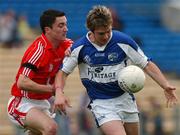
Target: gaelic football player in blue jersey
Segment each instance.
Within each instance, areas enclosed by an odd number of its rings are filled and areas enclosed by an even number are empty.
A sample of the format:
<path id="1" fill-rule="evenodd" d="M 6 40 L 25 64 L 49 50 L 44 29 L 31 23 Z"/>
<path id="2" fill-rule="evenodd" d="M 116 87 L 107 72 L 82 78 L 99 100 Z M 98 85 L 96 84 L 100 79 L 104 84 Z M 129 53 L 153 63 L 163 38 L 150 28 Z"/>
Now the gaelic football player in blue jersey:
<path id="1" fill-rule="evenodd" d="M 139 122 L 138 111 L 135 99 L 133 94 L 128 93 L 122 90 L 119 86 L 117 80 L 117 75 L 119 71 L 130 64 L 136 65 L 141 68 L 161 86 L 164 91 L 168 106 L 171 106 L 177 103 L 177 98 L 175 92 L 175 87 L 169 84 L 169 83 L 160 70 L 143 52 L 132 38 L 125 34 L 118 31 L 112 30 L 112 23 L 113 23 L 111 14 L 108 8 L 104 6 L 96 6 L 88 12 L 86 24 L 89 32 L 81 38 L 75 42 L 71 48 L 71 55 L 65 58 L 63 64 L 56 77 L 55 86 L 56 90 L 55 103 L 55 109 L 59 109 L 62 111 L 66 111 L 66 107 L 69 106 L 68 102 L 65 97 L 63 93 L 66 78 L 78 64 L 80 77 L 82 82 L 86 89 L 91 101 L 89 105 L 89 109 L 91 110 L 94 115 L 97 125 L 102 131 L 106 135 L 139 135 Z"/>

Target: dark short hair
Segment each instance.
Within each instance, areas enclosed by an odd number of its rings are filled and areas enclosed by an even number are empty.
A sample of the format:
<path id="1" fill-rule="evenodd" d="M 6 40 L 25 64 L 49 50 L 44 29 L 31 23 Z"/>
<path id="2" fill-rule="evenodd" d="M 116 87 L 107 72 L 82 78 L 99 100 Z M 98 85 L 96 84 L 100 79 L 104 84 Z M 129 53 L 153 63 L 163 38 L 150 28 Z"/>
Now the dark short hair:
<path id="1" fill-rule="evenodd" d="M 48 27 L 52 28 L 52 26 L 54 23 L 57 17 L 60 17 L 65 16 L 65 13 L 61 11 L 52 9 L 47 9 L 49 10 L 44 11 L 40 17 L 40 26 L 43 33 L 45 34 L 45 29 L 43 28 Z"/>

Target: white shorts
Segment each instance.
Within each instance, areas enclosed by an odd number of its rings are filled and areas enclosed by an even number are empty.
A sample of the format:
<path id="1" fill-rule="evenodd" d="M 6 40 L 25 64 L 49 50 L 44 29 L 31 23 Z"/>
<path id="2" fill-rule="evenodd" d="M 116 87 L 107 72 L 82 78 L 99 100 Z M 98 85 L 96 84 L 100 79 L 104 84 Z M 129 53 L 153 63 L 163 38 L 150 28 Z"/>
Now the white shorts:
<path id="1" fill-rule="evenodd" d="M 133 96 L 128 93 L 124 93 L 124 94 L 116 98 L 110 99 L 97 99 L 92 101 L 92 103 L 90 103 L 89 107 L 93 114 L 95 118 L 96 122 L 96 123 L 98 127 L 107 122 L 114 120 L 119 120 L 123 122 L 139 122 L 139 115 L 138 117 L 139 112 L 137 108 L 136 102 Z"/>
<path id="2" fill-rule="evenodd" d="M 51 116 L 51 114 L 49 110 L 50 108 L 50 102 L 49 104 L 48 100 L 40 100 L 28 99 L 24 97 L 18 97 L 12 96 L 9 100 L 8 105 L 8 109 L 7 107 L 8 114 L 10 121 L 12 121 L 15 125 L 19 127 L 24 128 L 24 124 L 23 121 L 25 118 L 27 113 L 30 109 L 35 107 L 40 109 L 50 116 Z"/>

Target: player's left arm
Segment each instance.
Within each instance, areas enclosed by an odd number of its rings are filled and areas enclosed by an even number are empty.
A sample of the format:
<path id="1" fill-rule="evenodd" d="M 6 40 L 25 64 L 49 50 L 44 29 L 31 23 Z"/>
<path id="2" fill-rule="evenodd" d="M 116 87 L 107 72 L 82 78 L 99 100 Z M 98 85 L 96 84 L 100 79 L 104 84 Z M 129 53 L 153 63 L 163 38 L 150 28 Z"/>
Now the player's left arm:
<path id="1" fill-rule="evenodd" d="M 22 90 L 28 91 L 36 93 L 52 93 L 54 91 L 54 87 L 52 85 L 48 84 L 49 85 L 41 84 L 40 84 L 32 80 L 28 77 L 22 74 L 21 73 L 18 79 L 17 84 L 18 88 L 20 88 Z"/>
<path id="2" fill-rule="evenodd" d="M 177 97 L 175 92 L 176 88 L 168 82 L 168 81 L 161 71 L 156 64 L 151 61 L 150 60 L 146 66 L 145 65 L 144 71 L 155 81 L 164 89 L 164 93 L 167 100 L 167 107 L 170 107 L 177 103 Z"/>
<path id="3" fill-rule="evenodd" d="M 66 113 L 66 109 L 67 107 L 71 107 L 69 99 L 65 96 L 63 90 L 64 92 L 65 83 L 68 76 L 69 75 L 61 70 L 59 70 L 56 76 L 55 81 L 55 99 L 53 107 L 53 112 L 58 111 L 62 111 L 65 115 Z"/>

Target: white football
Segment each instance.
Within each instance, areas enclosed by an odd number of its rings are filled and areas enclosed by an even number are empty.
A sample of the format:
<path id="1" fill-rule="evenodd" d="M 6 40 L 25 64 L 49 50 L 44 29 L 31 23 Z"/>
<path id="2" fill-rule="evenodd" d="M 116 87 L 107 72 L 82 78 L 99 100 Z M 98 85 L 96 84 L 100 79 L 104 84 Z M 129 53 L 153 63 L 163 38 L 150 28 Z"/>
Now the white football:
<path id="1" fill-rule="evenodd" d="M 122 69 L 118 74 L 118 83 L 121 89 L 122 89 L 127 92 L 131 93 L 135 93 L 143 89 L 145 81 L 145 75 L 143 70 L 137 66 L 133 65 L 129 65 L 131 66 L 128 66 Z"/>

